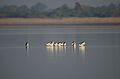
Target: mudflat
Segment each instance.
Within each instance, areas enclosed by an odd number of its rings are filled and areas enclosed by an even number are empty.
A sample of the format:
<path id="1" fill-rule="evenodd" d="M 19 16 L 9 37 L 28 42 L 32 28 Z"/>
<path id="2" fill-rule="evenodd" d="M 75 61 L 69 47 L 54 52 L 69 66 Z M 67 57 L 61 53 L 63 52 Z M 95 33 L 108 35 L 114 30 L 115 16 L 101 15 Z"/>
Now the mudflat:
<path id="1" fill-rule="evenodd" d="M 105 18 L 91 17 L 83 18 L 74 17 L 70 18 L 1 18 L 0 21 L 0 25 L 9 24 L 7 25 L 12 24 L 14 25 L 15 24 L 21 25 L 19 24 L 27 24 L 25 25 L 30 24 L 42 24 L 46 25 L 51 24 L 120 24 L 120 17 L 111 17 L 107 18 L 109 17 Z"/>

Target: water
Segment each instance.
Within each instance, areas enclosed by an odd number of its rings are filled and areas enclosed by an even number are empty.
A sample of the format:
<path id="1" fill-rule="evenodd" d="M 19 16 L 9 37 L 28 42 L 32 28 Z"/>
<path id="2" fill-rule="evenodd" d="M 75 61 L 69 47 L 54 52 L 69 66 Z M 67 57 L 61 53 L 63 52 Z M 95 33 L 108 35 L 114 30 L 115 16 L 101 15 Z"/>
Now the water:
<path id="1" fill-rule="evenodd" d="M 102 29 L 73 28 L 63 28 L 67 26 L 55 26 L 51 28 L 48 26 L 45 27 L 41 26 L 43 27 L 18 28 L 20 29 L 14 28 L 1 28 L 0 31 L 0 79 L 52 79 L 120 79 L 120 29 L 106 29 L 102 28 Z M 46 43 L 50 41 L 56 41 L 54 42 L 65 41 L 67 44 L 67 46 L 61 47 L 46 47 Z M 87 43 L 85 47 L 80 47 L 79 48 L 78 43 L 83 40 Z M 71 44 L 72 41 L 76 41 L 77 45 L 76 47 L 72 47 Z M 30 47 L 26 49 L 25 44 L 25 43 L 29 41 Z M 98 27 L 97 24 L 96 27 Z M 106 24 L 105 27 L 107 27 Z M 71 27 L 73 26 L 72 24 Z"/>

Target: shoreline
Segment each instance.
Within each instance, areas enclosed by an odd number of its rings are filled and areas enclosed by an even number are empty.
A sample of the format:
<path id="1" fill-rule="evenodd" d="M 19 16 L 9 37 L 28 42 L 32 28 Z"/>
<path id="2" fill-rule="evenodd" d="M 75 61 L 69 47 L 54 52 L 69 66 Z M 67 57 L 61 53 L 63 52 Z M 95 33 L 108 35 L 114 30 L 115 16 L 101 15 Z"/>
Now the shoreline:
<path id="1" fill-rule="evenodd" d="M 88 24 L 92 25 L 95 24 L 95 25 L 99 24 L 97 25 L 105 25 L 103 24 L 108 25 L 112 25 L 110 24 L 115 25 L 120 25 L 120 17 L 116 17 L 102 18 L 90 17 L 86 17 L 88 18 L 0 18 L 0 26 L 3 25 L 64 25 L 75 24 L 88 25 L 86 24 L 90 25 Z"/>

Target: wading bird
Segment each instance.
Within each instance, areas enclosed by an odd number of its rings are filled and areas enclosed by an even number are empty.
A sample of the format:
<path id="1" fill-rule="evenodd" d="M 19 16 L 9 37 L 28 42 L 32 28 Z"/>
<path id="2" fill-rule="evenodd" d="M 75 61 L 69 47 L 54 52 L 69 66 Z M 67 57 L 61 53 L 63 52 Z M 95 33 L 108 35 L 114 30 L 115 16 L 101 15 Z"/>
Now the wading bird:
<path id="1" fill-rule="evenodd" d="M 26 48 L 29 48 L 29 43 L 27 41 L 25 44 Z"/>
<path id="2" fill-rule="evenodd" d="M 72 43 L 73 48 L 74 47 L 76 47 L 76 42 L 74 40 Z"/>
<path id="3" fill-rule="evenodd" d="M 80 47 L 85 46 L 85 41 L 81 41 L 79 45 Z"/>

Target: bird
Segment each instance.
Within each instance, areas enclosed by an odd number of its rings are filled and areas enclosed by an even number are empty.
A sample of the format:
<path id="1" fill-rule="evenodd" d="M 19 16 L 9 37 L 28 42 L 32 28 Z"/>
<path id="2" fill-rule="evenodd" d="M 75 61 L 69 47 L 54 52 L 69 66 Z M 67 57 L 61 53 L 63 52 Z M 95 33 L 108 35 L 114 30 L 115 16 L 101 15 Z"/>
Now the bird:
<path id="1" fill-rule="evenodd" d="M 50 47 L 54 46 L 54 42 L 49 42 L 45 45 L 48 46 L 52 46 Z"/>
<path id="2" fill-rule="evenodd" d="M 50 42 L 49 41 L 46 45 L 46 46 L 50 46 Z"/>
<path id="3" fill-rule="evenodd" d="M 80 47 L 85 46 L 86 42 L 85 44 L 85 41 L 81 41 L 79 45 Z"/>
<path id="4" fill-rule="evenodd" d="M 46 46 L 50 46 L 51 47 L 56 46 L 54 47 L 61 46 L 66 46 L 67 45 L 66 42 L 62 41 L 63 42 L 50 42 L 46 43 Z"/>
<path id="5" fill-rule="evenodd" d="M 65 42 L 63 42 L 63 46 L 66 46 L 68 44 Z"/>
<path id="6" fill-rule="evenodd" d="M 76 47 L 74 46 L 76 46 L 76 42 L 74 40 L 72 43 L 72 46 Z"/>
<path id="7" fill-rule="evenodd" d="M 61 46 L 61 42 L 58 42 L 58 46 Z"/>
<path id="8" fill-rule="evenodd" d="M 59 45 L 56 41 L 56 43 L 54 43 L 54 46 L 58 46 Z"/>
<path id="9" fill-rule="evenodd" d="M 64 46 L 64 42 L 62 40 L 61 45 L 62 46 Z"/>
<path id="10" fill-rule="evenodd" d="M 29 46 L 29 43 L 27 41 L 25 44 L 26 48 L 30 47 Z"/>

